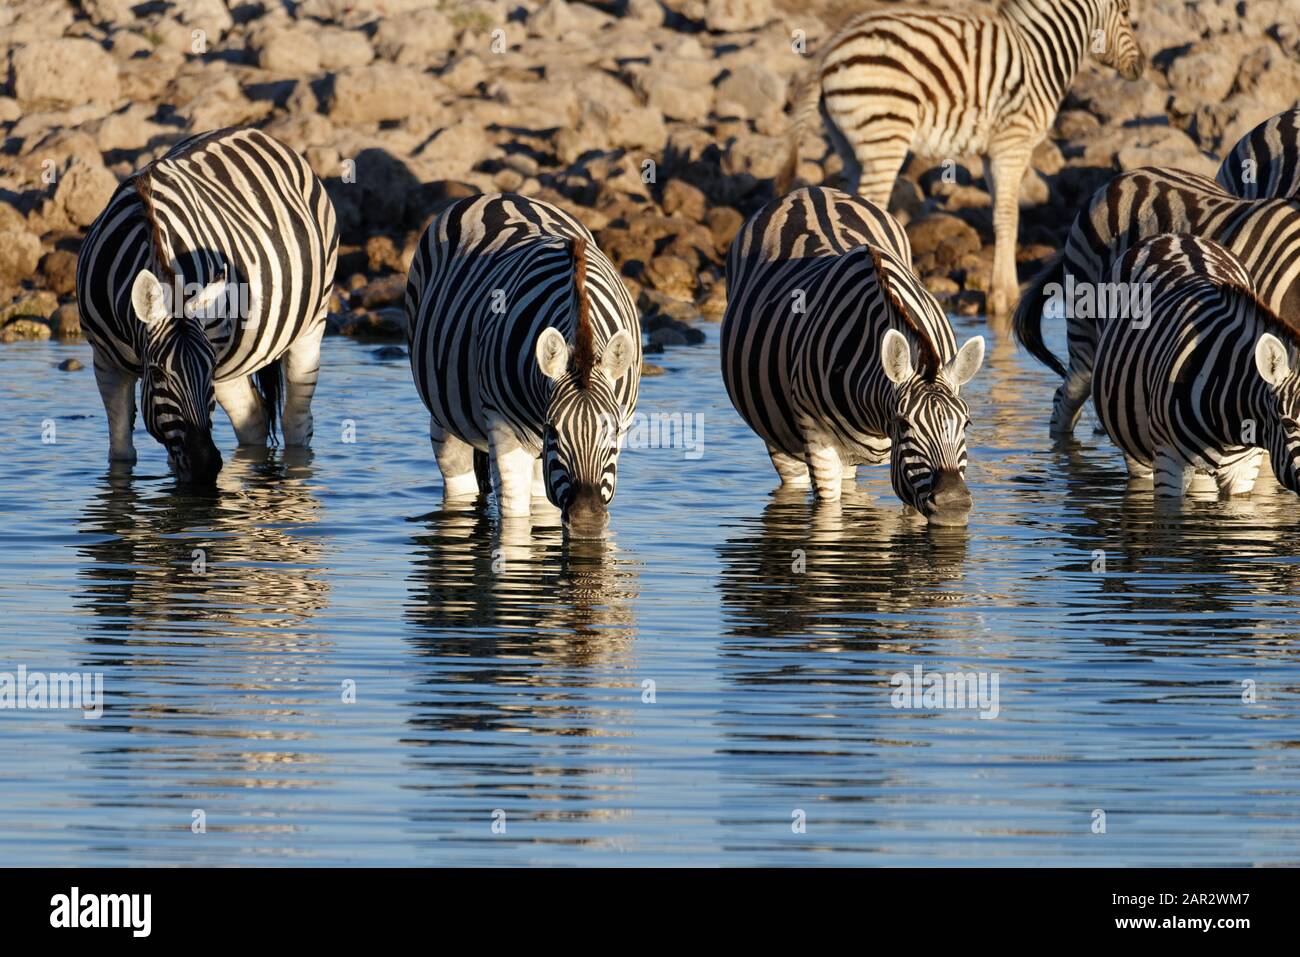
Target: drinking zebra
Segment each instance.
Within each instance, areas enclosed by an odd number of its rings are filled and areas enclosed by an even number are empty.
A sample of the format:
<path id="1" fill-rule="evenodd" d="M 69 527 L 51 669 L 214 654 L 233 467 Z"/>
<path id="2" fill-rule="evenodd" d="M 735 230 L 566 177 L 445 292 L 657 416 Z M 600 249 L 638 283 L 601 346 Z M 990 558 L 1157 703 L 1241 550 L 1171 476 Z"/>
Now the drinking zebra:
<path id="1" fill-rule="evenodd" d="M 478 493 L 490 454 L 491 480 L 503 516 L 529 515 L 531 497 L 547 496 L 569 527 L 603 525 L 615 490 L 620 440 L 635 411 L 641 367 L 640 319 L 617 272 L 582 224 L 555 206 L 515 195 L 493 194 L 461 199 L 442 211 L 427 228 L 409 271 L 405 302 L 413 377 L 430 415 L 430 434 L 447 498 Z"/>
<path id="2" fill-rule="evenodd" d="M 1215 179 L 1226 191 L 1247 199 L 1274 198 L 1300 199 L 1300 107 L 1277 115 L 1260 124 L 1238 142 L 1220 166 Z"/>
<path id="3" fill-rule="evenodd" d="M 1163 497 L 1185 496 L 1197 475 L 1210 475 L 1223 495 L 1249 494 L 1253 487 L 1266 449 L 1279 483 L 1300 492 L 1300 377 L 1291 359 L 1300 347 L 1300 330 L 1282 319 L 1252 292 L 1250 274 L 1229 250 L 1211 240 L 1185 235 L 1159 235 L 1131 247 L 1111 270 L 1117 283 L 1151 285 L 1151 315 L 1140 322 L 1117 321 L 1106 324 L 1098 344 L 1092 390 L 1099 419 L 1111 438 L 1123 450 L 1132 478 L 1154 477 L 1156 495 Z"/>
<path id="4" fill-rule="evenodd" d="M 1028 287 L 1013 317 L 1013 331 L 1023 347 L 1064 379 L 1055 396 L 1051 421 L 1052 435 L 1070 435 L 1089 394 L 1095 348 L 1101 326 L 1107 321 L 1106 308 L 1074 308 L 1072 292 L 1092 293 L 1094 301 L 1127 296 L 1107 282 L 1113 262 L 1135 243 L 1162 233 L 1187 233 L 1221 244 L 1239 260 L 1263 304 L 1288 320 L 1300 316 L 1300 200 L 1245 200 L 1227 193 L 1213 180 L 1185 171 L 1144 168 L 1119 175 L 1097 191 L 1076 218 L 1064 248 Z M 1045 346 L 1042 330 L 1043 311 L 1065 305 L 1069 369 Z"/>
<path id="5" fill-rule="evenodd" d="M 182 480 L 213 481 L 223 462 L 212 437 L 211 415 L 216 401 L 228 412 L 240 445 L 264 445 L 274 430 L 283 392 L 282 432 L 287 445 L 307 446 L 314 430 L 310 407 L 318 376 L 320 342 L 335 269 L 338 239 L 333 205 L 307 163 L 286 146 L 256 129 L 225 129 L 190 137 L 122 183 L 89 231 L 79 254 L 76 283 L 83 330 L 93 349 L 95 375 L 109 421 L 111 461 L 134 463 L 135 383 L 140 379 L 144 422 L 150 434 L 166 448 L 171 465 Z"/>
<path id="6" fill-rule="evenodd" d="M 1035 147 L 1046 135 L 1086 53 L 1131 81 L 1141 77 L 1146 64 L 1129 19 L 1129 0 L 1004 0 L 994 15 L 919 10 L 873 11 L 855 18 L 834 35 L 796 92 L 789 158 L 778 183 L 778 193 L 787 191 L 798 166 L 800 139 L 820 107 L 833 144 L 843 163 L 849 187 L 883 208 L 888 205 L 894 181 L 910 149 L 924 156 L 951 157 L 977 153 L 987 156 L 996 245 L 988 312 L 1002 317 L 1016 301 L 1019 286 L 1015 267 L 1020 185 Z"/>
<path id="7" fill-rule="evenodd" d="M 728 305 L 721 330 L 721 369 L 729 397 L 747 424 L 763 439 L 783 485 L 813 485 L 819 499 L 838 500 L 843 478 L 852 478 L 858 465 L 890 462 L 892 485 L 899 498 L 936 524 L 965 524 L 972 500 L 965 483 L 967 407 L 957 391 L 975 375 L 983 359 L 984 338 L 975 336 L 958 351 L 946 315 L 910 270 L 910 247 L 903 229 L 881 206 L 830 188 L 803 188 L 778 199 L 748 219 L 733 242 L 727 260 Z"/>

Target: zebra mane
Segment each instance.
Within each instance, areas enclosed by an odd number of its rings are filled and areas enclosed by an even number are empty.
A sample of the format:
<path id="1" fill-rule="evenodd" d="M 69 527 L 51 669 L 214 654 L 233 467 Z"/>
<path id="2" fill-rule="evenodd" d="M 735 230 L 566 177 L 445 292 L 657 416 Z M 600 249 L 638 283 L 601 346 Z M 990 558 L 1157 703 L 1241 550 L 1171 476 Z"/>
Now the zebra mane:
<path id="1" fill-rule="evenodd" d="M 878 283 L 888 303 L 892 306 L 894 313 L 912 333 L 918 344 L 918 369 L 924 381 L 933 382 L 943 367 L 941 354 L 925 326 L 908 311 L 892 286 L 887 266 L 878 248 L 868 244 L 866 248 L 871 257 Z"/>
<path id="2" fill-rule="evenodd" d="M 577 312 L 574 330 L 574 346 L 571 359 L 575 378 L 582 389 L 590 389 L 591 377 L 596 361 L 594 335 L 589 312 L 589 302 L 585 287 L 586 277 L 586 267 L 585 256 L 587 241 L 583 236 L 571 240 L 572 269 Z"/>
<path id="3" fill-rule="evenodd" d="M 1300 349 L 1300 328 L 1283 317 L 1270 306 L 1264 302 L 1254 290 L 1234 279 L 1212 275 L 1207 277 L 1216 287 L 1239 294 L 1254 306 L 1257 314 L 1265 323 L 1279 333 L 1293 345 Z"/>
<path id="4" fill-rule="evenodd" d="M 150 231 L 150 243 L 155 254 L 155 261 L 165 280 L 169 284 L 175 281 L 175 273 L 164 254 L 161 230 L 154 203 L 152 176 L 156 163 L 150 163 L 137 173 L 133 179 L 135 189 L 141 200 L 145 218 Z"/>

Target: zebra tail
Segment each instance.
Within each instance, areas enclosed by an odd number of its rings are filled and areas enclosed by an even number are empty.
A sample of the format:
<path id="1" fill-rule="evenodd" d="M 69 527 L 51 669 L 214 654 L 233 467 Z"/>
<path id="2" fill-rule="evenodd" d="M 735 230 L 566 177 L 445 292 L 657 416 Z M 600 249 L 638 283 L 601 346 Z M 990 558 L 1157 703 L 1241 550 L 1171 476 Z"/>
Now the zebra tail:
<path id="1" fill-rule="evenodd" d="M 276 444 L 276 431 L 283 400 L 284 387 L 282 358 L 278 358 L 252 374 L 253 384 L 261 400 L 263 409 L 267 417 L 268 433 L 272 445 Z"/>
<path id="2" fill-rule="evenodd" d="M 796 82 L 792 102 L 791 124 L 789 132 L 788 154 L 784 166 L 778 174 L 774 183 L 776 195 L 780 196 L 789 192 L 794 183 L 800 158 L 800 146 L 804 134 L 812 122 L 817 118 L 821 97 L 820 68 L 817 64 L 804 73 Z"/>
<path id="3" fill-rule="evenodd" d="M 1065 254 L 1063 250 L 1056 254 L 1050 262 L 1030 284 L 1022 295 L 1012 318 L 1012 326 L 1016 340 L 1032 355 L 1064 379 L 1069 376 L 1064 365 L 1046 346 L 1042 336 L 1042 313 L 1048 298 L 1045 288 L 1054 283 L 1063 286 Z"/>
<path id="4" fill-rule="evenodd" d="M 480 494 L 487 496 L 491 490 L 490 459 L 487 452 L 475 449 L 473 455 L 474 472 Z"/>

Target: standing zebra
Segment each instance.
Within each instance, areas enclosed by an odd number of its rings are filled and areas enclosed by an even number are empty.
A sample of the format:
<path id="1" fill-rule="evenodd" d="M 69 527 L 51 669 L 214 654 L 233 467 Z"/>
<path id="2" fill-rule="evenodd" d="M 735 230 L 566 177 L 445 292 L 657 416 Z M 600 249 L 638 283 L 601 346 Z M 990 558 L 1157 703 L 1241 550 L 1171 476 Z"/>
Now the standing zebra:
<path id="1" fill-rule="evenodd" d="M 310 407 L 318 376 L 320 342 L 334 274 L 338 240 L 333 205 L 305 160 L 283 144 L 256 129 L 226 129 L 190 137 L 122 183 L 90 229 L 79 254 L 76 283 L 83 328 L 94 352 L 94 371 L 110 425 L 110 461 L 134 463 L 135 383 L 140 378 L 144 420 L 149 433 L 167 449 L 171 464 L 182 480 L 213 481 L 223 462 L 212 438 L 211 414 L 217 400 L 227 412 L 241 445 L 264 445 L 274 429 L 284 388 L 282 429 L 286 445 L 308 446 L 314 428 Z"/>
<path id="2" fill-rule="evenodd" d="M 1146 322 L 1110 322 L 1101 333 L 1091 391 L 1101 424 L 1124 453 L 1132 478 L 1154 477 L 1155 493 L 1162 497 L 1183 497 L 1198 474 L 1209 474 L 1223 495 L 1248 494 L 1254 487 L 1264 450 L 1268 450 L 1278 482 L 1293 491 L 1300 491 L 1300 380 L 1290 358 L 1300 346 L 1300 330 L 1284 321 L 1253 294 L 1249 273 L 1226 248 L 1212 241 L 1188 235 L 1165 234 L 1134 245 L 1114 266 L 1111 279 L 1119 283 L 1150 284 L 1152 311 Z"/>
<path id="3" fill-rule="evenodd" d="M 985 351 L 982 337 L 972 338 L 958 352 L 947 316 L 911 272 L 909 243 L 900 225 L 879 206 L 836 190 L 806 187 L 778 199 L 750 218 L 733 241 L 727 260 L 728 305 L 721 331 L 721 371 L 731 400 L 749 426 L 763 439 L 783 485 L 814 485 L 819 499 L 838 500 L 843 478 L 852 478 L 858 465 L 890 462 L 892 486 L 900 499 L 936 524 L 965 524 L 972 501 L 964 480 L 968 410 L 957 390 L 977 373 Z"/>
<path id="4" fill-rule="evenodd" d="M 1215 180 L 1228 192 L 1246 199 L 1275 198 L 1300 199 L 1300 107 L 1277 115 L 1259 125 L 1239 141 L 1220 166 Z"/>
<path id="5" fill-rule="evenodd" d="M 1047 133 L 1086 52 L 1132 81 L 1140 77 L 1146 65 L 1129 20 L 1129 0 L 1003 0 L 995 15 L 918 10 L 874 11 L 855 18 L 834 35 L 796 93 L 789 157 L 777 189 L 785 193 L 796 174 L 801 136 L 820 106 L 834 147 L 843 160 L 848 188 L 887 208 L 895 179 L 910 149 L 924 156 L 987 155 L 996 244 L 989 312 L 1003 317 L 1016 301 L 1019 286 L 1015 266 L 1020 186 L 1034 149 Z"/>
<path id="6" fill-rule="evenodd" d="M 1051 421 L 1052 435 L 1070 435 L 1089 393 L 1097 338 L 1108 317 L 1106 308 L 1067 308 L 1068 369 L 1049 351 L 1043 341 L 1041 324 L 1044 310 L 1069 298 L 1071 290 L 1097 293 L 1097 302 L 1115 291 L 1107 281 L 1113 262 L 1139 241 L 1164 233 L 1188 233 L 1221 244 L 1239 260 L 1265 306 L 1287 318 L 1300 316 L 1300 200 L 1244 200 L 1224 192 L 1212 179 L 1185 171 L 1145 168 L 1118 175 L 1097 191 L 1076 218 L 1064 248 L 1026 290 L 1013 319 L 1014 332 L 1023 347 L 1064 379 L 1055 396 Z"/>
<path id="7" fill-rule="evenodd" d="M 531 497 L 544 496 L 561 511 L 566 526 L 604 524 L 615 490 L 619 440 L 632 420 L 638 393 L 641 363 L 640 321 L 625 286 L 584 225 L 548 203 L 509 194 L 490 194 L 458 200 L 430 223 L 410 268 L 405 300 L 414 381 L 430 414 L 430 434 L 447 498 L 477 493 L 488 455 L 502 516 L 529 515 Z"/>

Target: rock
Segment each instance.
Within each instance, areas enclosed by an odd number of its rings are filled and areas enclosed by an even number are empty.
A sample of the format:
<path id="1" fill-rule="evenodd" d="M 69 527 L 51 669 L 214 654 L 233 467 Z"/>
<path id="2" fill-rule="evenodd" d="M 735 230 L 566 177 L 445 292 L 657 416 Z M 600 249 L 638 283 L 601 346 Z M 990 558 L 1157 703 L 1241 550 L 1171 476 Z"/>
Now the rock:
<path id="1" fill-rule="evenodd" d="M 744 218 L 738 210 L 728 207 L 715 207 L 710 209 L 707 215 L 708 226 L 713 237 L 716 250 L 721 254 L 725 254 L 744 222 Z"/>
<path id="2" fill-rule="evenodd" d="M 374 55 L 370 43 L 364 33 L 330 26 L 326 26 L 316 33 L 315 39 L 319 52 L 319 64 L 321 69 L 328 71 L 335 71 L 352 67 L 365 66 L 372 62 Z"/>
<path id="3" fill-rule="evenodd" d="M 724 279 L 719 279 L 708 289 L 704 296 L 697 300 L 696 306 L 703 317 L 715 320 L 720 319 L 725 313 L 727 305 L 726 283 Z"/>
<path id="4" fill-rule="evenodd" d="M 54 337 L 61 340 L 77 339 L 83 336 L 81 327 L 79 310 L 76 303 L 65 303 L 56 309 L 50 319 L 50 324 Z"/>
<path id="5" fill-rule="evenodd" d="M 1223 49 L 1223 39 L 1218 39 L 1195 44 L 1186 52 L 1173 61 L 1168 70 L 1167 75 L 1171 89 L 1177 94 L 1189 96 L 1201 102 L 1220 102 L 1227 97 L 1236 79 L 1239 55 L 1233 56 Z"/>
<path id="6" fill-rule="evenodd" d="M 80 227 L 88 227 L 106 206 L 118 185 L 116 177 L 103 166 L 96 156 L 91 162 L 77 160 L 59 177 L 54 196 L 55 204 L 61 208 L 71 223 Z"/>
<path id="7" fill-rule="evenodd" d="M 975 229 L 963 220 L 955 216 L 941 213 L 935 213 L 909 223 L 906 229 L 912 247 L 915 260 L 932 253 L 940 266 L 954 264 L 965 254 L 978 251 L 981 247 L 979 236 Z"/>
<path id="8" fill-rule="evenodd" d="M 66 250 L 56 249 L 43 256 L 39 264 L 40 272 L 45 278 L 45 285 L 59 297 L 74 295 L 77 263 L 76 255 Z"/>
<path id="9" fill-rule="evenodd" d="M 772 21 L 775 17 L 770 0 L 706 0 L 704 21 L 709 30 L 717 32 L 741 32 L 757 29 Z"/>
<path id="10" fill-rule="evenodd" d="M 119 93 L 117 64 L 96 42 L 80 38 L 61 38 L 32 42 L 16 50 L 12 56 L 13 91 L 16 99 L 26 107 L 38 104 L 48 104 L 67 107 L 92 101 L 115 101 Z"/>
<path id="11" fill-rule="evenodd" d="M 0 285 L 9 284 L 15 285 L 32 277 L 36 272 L 42 249 L 40 238 L 20 228 L 0 228 Z"/>
<path id="12" fill-rule="evenodd" d="M 666 370 L 663 368 L 643 361 L 640 375 L 643 377 L 656 377 L 664 374 Z M 662 352 L 662 347 L 659 347 L 658 351 Z"/>
<path id="13" fill-rule="evenodd" d="M 75 358 L 69 358 L 60 363 L 57 368 L 61 371 L 80 371 L 84 369 L 84 364 L 79 360 Z"/>
<path id="14" fill-rule="evenodd" d="M 677 299 L 693 301 L 697 275 L 686 260 L 678 256 L 657 256 L 648 263 L 645 272 L 645 281 L 656 290 Z"/>
<path id="15" fill-rule="evenodd" d="M 662 206 L 664 212 L 670 215 L 679 214 L 696 223 L 705 219 L 707 205 L 707 199 L 704 193 L 695 186 L 675 177 L 667 183 L 663 191 Z"/>
<path id="16" fill-rule="evenodd" d="M 321 69 L 322 52 L 314 33 L 302 28 L 292 29 L 269 28 L 254 35 L 254 49 L 257 54 L 258 64 L 262 69 L 275 74 L 294 76 L 304 76 L 317 73 Z"/>
<path id="17" fill-rule="evenodd" d="M 674 72 L 651 68 L 641 73 L 636 83 L 648 107 L 658 111 L 666 119 L 700 124 L 709 114 L 712 104 L 713 92 L 711 88 L 689 83 Z M 607 145 L 614 146 L 619 144 L 615 141 Z"/>
<path id="18" fill-rule="evenodd" d="M 716 89 L 714 113 L 720 116 L 734 116 L 742 118 L 757 118 L 782 112 L 786 99 L 786 80 L 761 62 L 751 62 L 740 65 L 718 84 Z"/>
<path id="19" fill-rule="evenodd" d="M 937 273 L 928 275 L 923 278 L 923 283 L 926 289 L 938 299 L 943 300 L 956 295 L 960 290 L 958 284 L 946 274 Z"/>
<path id="20" fill-rule="evenodd" d="M 41 290 L 25 294 L 16 301 L 0 309 L 0 326 L 24 318 L 36 318 L 44 320 L 54 312 L 58 305 L 57 295 L 49 291 Z M 48 325 L 46 335 L 41 338 L 48 338 Z"/>
<path id="21" fill-rule="evenodd" d="M 430 114 L 438 108 L 438 82 L 417 68 L 384 63 L 375 63 L 370 65 L 346 68 L 336 75 L 328 118 L 336 124 L 373 124 L 391 120 L 404 120 L 414 114 Z"/>
<path id="22" fill-rule="evenodd" d="M 554 138 L 556 152 L 564 163 L 571 164 L 584 154 L 594 150 L 610 148 L 614 143 L 628 150 L 645 149 L 655 153 L 661 150 L 668 136 L 662 114 L 650 107 L 634 107 L 626 109 L 615 109 L 590 99 L 582 99 L 579 108 L 579 119 L 572 127 L 560 130 Z"/>
<path id="23" fill-rule="evenodd" d="M 26 340 L 48 340 L 51 335 L 50 327 L 45 323 L 38 320 L 26 318 L 19 318 L 12 321 L 0 328 L 0 343 L 9 343 Z"/>
<path id="24" fill-rule="evenodd" d="M 403 265 L 400 253 L 393 239 L 386 235 L 374 235 L 367 239 L 365 245 L 368 266 L 371 272 L 379 272 L 386 269 L 405 275 L 407 269 Z"/>
<path id="25" fill-rule="evenodd" d="M 406 358 L 408 354 L 406 350 L 399 346 L 385 346 L 371 351 L 371 355 L 378 359 L 388 361 Z"/>
<path id="26" fill-rule="evenodd" d="M 404 299 L 407 279 L 404 274 L 391 274 L 371 281 L 365 288 L 360 291 L 360 305 L 368 309 L 400 302 Z"/>

